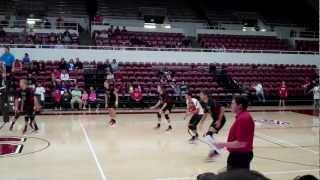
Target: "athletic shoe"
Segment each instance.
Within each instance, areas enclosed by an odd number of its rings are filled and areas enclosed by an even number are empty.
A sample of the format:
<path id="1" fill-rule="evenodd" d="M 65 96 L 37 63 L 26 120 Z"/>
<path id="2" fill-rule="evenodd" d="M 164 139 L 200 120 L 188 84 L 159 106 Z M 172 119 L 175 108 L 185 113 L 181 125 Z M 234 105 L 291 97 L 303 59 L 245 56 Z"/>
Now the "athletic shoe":
<path id="1" fill-rule="evenodd" d="M 14 124 L 13 122 L 10 126 L 9 130 L 12 131 L 14 126 Z"/>
<path id="2" fill-rule="evenodd" d="M 113 120 L 110 120 L 109 124 L 111 127 L 115 127 L 116 123 L 116 121 L 112 119 Z"/>
<path id="3" fill-rule="evenodd" d="M 195 144 L 197 139 L 199 139 L 195 136 L 193 136 L 188 140 L 190 144 Z"/>
<path id="4" fill-rule="evenodd" d="M 168 128 L 166 130 L 167 132 L 172 130 L 172 126 L 168 126 Z"/>
<path id="5" fill-rule="evenodd" d="M 208 155 L 207 159 L 205 160 L 208 162 L 212 162 L 216 161 L 217 157 L 221 156 L 220 155 L 216 150 L 211 150 Z"/>
<path id="6" fill-rule="evenodd" d="M 154 128 L 155 130 L 160 129 L 161 125 L 159 124 L 155 127 Z"/>
<path id="7" fill-rule="evenodd" d="M 205 142 L 214 150 L 218 153 L 220 153 L 218 154 L 222 153 L 222 149 L 217 148 L 214 144 L 215 142 L 214 138 L 212 137 L 214 136 L 207 135 L 204 139 Z"/>
<path id="8" fill-rule="evenodd" d="M 34 130 L 35 130 L 34 125 L 30 120 L 29 126 Z"/>
<path id="9" fill-rule="evenodd" d="M 25 126 L 22 133 L 25 134 L 27 131 L 27 126 Z"/>

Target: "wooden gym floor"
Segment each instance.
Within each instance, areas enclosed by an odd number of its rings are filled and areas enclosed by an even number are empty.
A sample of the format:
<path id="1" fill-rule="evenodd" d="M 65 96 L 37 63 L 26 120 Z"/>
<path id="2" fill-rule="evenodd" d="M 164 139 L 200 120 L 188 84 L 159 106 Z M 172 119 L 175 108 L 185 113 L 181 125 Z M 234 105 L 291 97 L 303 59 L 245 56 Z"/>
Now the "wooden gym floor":
<path id="1" fill-rule="evenodd" d="M 4 144 L 18 145 L 15 154 L 0 156 L 0 179 L 15 180 L 141 180 L 183 180 L 194 179 L 197 174 L 210 171 L 215 172 L 221 171 L 226 165 L 227 151 L 214 162 L 204 162 L 209 149 L 205 143 L 190 144 L 186 141 L 190 138 L 186 131 L 187 121 L 183 119 L 184 114 L 180 113 L 171 114 L 174 130 L 169 133 L 165 132 L 166 125 L 163 121 L 163 127 L 159 130 L 152 130 L 156 123 L 156 114 L 118 114 L 118 124 L 116 128 L 108 127 L 107 122 L 108 116 L 104 114 L 96 115 L 84 115 L 80 114 L 72 115 L 46 115 L 36 116 L 41 131 L 37 133 L 28 132 L 24 137 L 21 133 L 24 123 L 22 117 L 12 132 L 8 130 L 9 126 L 7 123 L 0 131 L 0 150 L 5 151 Z M 256 128 L 254 146 L 254 152 L 255 156 L 252 165 L 252 169 L 260 171 L 272 179 L 285 180 L 293 179 L 296 175 L 313 174 L 319 177 L 319 117 L 309 115 L 291 111 L 281 112 L 271 108 L 251 113 L 256 121 Z M 226 140 L 228 130 L 235 116 L 228 111 L 226 125 L 216 137 L 220 141 Z M 208 119 L 200 131 L 204 132 L 209 121 Z M 16 139 L 4 139 L 7 137 L 19 137 Z"/>

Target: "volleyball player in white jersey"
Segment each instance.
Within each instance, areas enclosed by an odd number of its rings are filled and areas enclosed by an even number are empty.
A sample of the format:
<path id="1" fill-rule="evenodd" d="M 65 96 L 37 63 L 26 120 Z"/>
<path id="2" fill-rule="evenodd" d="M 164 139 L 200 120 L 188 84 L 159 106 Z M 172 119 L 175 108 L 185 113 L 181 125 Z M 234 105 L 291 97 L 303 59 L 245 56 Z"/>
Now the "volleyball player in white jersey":
<path id="1" fill-rule="evenodd" d="M 197 99 L 192 97 L 191 93 L 187 93 L 189 94 L 186 94 L 186 102 L 187 106 L 185 119 L 189 114 L 192 114 L 192 116 L 189 122 L 188 127 L 188 131 L 191 136 L 191 139 L 188 141 L 191 143 L 195 143 L 195 142 L 198 138 L 198 136 L 197 127 L 202 118 L 204 114 L 204 110 L 200 103 Z"/>

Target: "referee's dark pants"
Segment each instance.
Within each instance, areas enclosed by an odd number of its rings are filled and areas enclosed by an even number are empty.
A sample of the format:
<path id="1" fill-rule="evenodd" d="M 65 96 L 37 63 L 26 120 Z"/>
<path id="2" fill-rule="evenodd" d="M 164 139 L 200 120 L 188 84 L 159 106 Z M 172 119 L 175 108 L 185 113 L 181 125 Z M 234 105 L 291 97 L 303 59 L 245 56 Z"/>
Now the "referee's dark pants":
<path id="1" fill-rule="evenodd" d="M 227 171 L 237 170 L 241 169 L 245 169 L 249 170 L 250 168 L 250 164 L 253 158 L 253 152 L 230 152 L 227 161 Z"/>

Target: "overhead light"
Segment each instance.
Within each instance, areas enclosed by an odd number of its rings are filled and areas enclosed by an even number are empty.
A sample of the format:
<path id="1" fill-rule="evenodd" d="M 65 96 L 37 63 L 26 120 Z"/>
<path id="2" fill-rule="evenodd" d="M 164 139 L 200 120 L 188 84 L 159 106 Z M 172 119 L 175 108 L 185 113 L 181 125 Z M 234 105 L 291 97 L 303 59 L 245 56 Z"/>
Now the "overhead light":
<path id="1" fill-rule="evenodd" d="M 242 29 L 242 31 L 247 31 L 247 27 L 246 29 L 245 25 Z"/>
<path id="2" fill-rule="evenodd" d="M 263 28 L 259 31 L 264 32 L 266 32 L 266 30 L 267 29 Z"/>
<path id="3" fill-rule="evenodd" d="M 33 25 L 37 22 L 42 20 L 39 19 L 33 18 L 27 18 L 27 24 L 29 25 Z"/>
<path id="4" fill-rule="evenodd" d="M 169 24 L 165 24 L 163 27 L 167 29 L 171 29 L 171 25 Z"/>
<path id="5" fill-rule="evenodd" d="M 156 24 L 154 23 L 144 23 L 144 28 L 149 29 L 155 29 L 156 28 Z"/>

